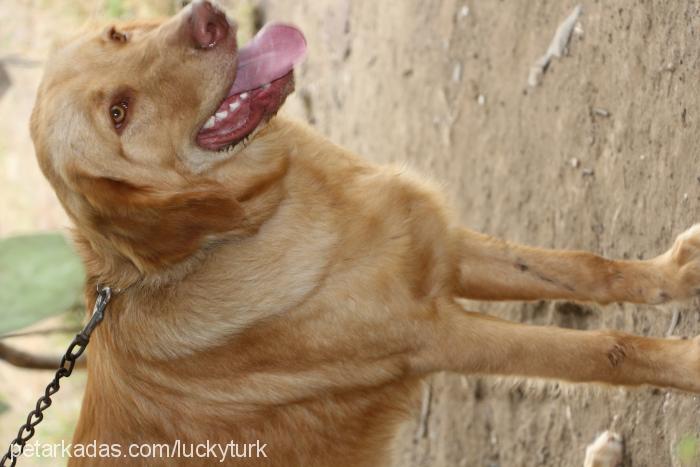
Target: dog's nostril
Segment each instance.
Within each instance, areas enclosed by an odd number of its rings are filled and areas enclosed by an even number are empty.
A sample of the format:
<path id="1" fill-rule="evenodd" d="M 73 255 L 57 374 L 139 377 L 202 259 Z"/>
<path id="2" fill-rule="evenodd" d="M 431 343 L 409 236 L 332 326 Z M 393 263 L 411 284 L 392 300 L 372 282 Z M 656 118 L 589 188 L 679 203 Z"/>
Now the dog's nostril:
<path id="1" fill-rule="evenodd" d="M 197 47 L 202 48 L 213 48 L 220 42 L 226 38 L 229 32 L 229 25 L 225 14 L 219 10 L 206 0 L 201 0 L 192 3 L 190 20 L 192 37 Z"/>

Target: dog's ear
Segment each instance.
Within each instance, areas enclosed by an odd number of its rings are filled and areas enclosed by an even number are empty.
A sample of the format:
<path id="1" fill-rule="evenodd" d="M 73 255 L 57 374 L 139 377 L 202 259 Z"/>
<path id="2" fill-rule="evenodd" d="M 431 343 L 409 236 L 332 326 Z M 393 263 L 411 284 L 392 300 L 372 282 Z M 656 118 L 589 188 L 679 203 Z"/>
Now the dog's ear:
<path id="1" fill-rule="evenodd" d="M 90 206 L 89 222 L 98 232 L 111 241 L 120 252 L 130 258 L 142 271 L 157 270 L 182 261 L 200 249 L 208 237 L 236 229 L 242 222 L 243 210 L 238 202 L 218 183 L 208 182 L 189 187 L 186 191 L 172 191 L 143 186 L 137 186 L 125 181 L 111 178 L 82 176 L 79 182 L 80 191 Z"/>

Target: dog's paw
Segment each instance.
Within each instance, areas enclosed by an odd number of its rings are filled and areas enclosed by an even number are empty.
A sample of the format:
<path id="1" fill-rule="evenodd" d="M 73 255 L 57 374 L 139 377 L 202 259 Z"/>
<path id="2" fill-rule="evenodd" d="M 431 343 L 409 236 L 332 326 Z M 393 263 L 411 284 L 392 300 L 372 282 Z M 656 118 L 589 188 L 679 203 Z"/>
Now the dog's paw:
<path id="1" fill-rule="evenodd" d="M 599 436 L 595 441 L 586 448 L 586 453 L 584 467 L 621 467 L 623 462 L 624 446 L 623 439 L 619 434 L 607 431 Z"/>
<path id="2" fill-rule="evenodd" d="M 675 241 L 672 248 L 665 256 L 667 261 L 666 266 L 672 268 L 669 272 L 672 276 L 675 287 L 672 293 L 673 297 L 668 297 L 675 299 L 688 299 L 696 296 L 700 296 L 700 224 L 696 224 L 678 236 Z"/>

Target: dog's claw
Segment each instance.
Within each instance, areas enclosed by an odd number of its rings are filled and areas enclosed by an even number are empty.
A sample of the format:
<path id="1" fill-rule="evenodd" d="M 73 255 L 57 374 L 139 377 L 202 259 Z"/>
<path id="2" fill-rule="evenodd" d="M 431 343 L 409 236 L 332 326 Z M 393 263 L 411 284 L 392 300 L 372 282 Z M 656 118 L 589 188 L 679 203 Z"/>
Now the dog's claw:
<path id="1" fill-rule="evenodd" d="M 671 249 L 664 257 L 666 258 L 666 264 L 671 266 L 671 270 L 673 275 L 674 290 L 671 294 L 671 299 L 678 299 L 682 300 L 700 296 L 700 224 L 696 224 L 677 237 Z"/>

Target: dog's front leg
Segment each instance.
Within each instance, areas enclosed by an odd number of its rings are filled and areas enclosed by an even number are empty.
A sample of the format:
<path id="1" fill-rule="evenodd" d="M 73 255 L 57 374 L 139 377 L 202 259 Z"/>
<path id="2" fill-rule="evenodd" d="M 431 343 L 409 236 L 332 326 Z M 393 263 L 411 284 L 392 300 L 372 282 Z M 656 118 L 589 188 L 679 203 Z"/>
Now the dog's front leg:
<path id="1" fill-rule="evenodd" d="M 518 300 L 565 299 L 603 303 L 622 302 L 657 304 L 673 300 L 683 300 L 700 294 L 700 223 L 679 236 L 670 250 L 654 259 L 639 261 L 619 261 L 606 259 L 591 253 L 579 251 L 550 250 L 517 245 L 464 229 L 459 230 L 456 234 L 458 265 L 458 295 L 467 298 L 486 300 Z"/>
<path id="2" fill-rule="evenodd" d="M 459 305 L 446 300 L 437 306 L 434 320 L 426 327 L 421 351 L 414 357 L 414 367 L 422 373 L 445 370 L 465 373 L 524 376 L 563 380 L 574 382 L 598 382 L 622 385 L 651 385 L 700 392 L 700 338 L 690 340 L 649 338 L 636 336 L 614 331 L 585 331 L 519 324 L 476 313 L 465 313 Z"/>

